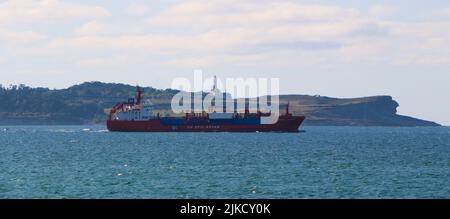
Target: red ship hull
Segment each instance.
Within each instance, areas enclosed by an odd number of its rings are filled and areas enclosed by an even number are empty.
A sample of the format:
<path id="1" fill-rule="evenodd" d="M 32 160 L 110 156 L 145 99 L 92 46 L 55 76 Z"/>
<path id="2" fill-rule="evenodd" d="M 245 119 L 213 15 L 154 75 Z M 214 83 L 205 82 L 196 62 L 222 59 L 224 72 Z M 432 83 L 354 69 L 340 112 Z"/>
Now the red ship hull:
<path id="1" fill-rule="evenodd" d="M 112 120 L 107 120 L 107 127 L 109 131 L 128 132 L 299 132 L 299 128 L 305 118 L 304 116 L 291 116 L 287 117 L 281 116 L 276 124 L 255 124 L 243 125 L 219 124 L 185 125 L 180 125 L 174 126 L 162 124 L 160 119 L 153 119 L 146 121 L 134 121 Z"/>

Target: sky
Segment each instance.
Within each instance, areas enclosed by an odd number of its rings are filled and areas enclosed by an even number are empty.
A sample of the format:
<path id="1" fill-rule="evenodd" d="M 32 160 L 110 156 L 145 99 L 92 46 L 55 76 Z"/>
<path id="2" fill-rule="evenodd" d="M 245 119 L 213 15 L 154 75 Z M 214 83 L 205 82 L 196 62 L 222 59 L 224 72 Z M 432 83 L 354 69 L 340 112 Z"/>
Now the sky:
<path id="1" fill-rule="evenodd" d="M 96 81 L 135 84 L 160 88 L 168 88 L 175 77 L 193 77 L 193 70 L 201 69 L 205 76 L 216 75 L 220 78 L 233 77 L 280 77 L 281 94 L 305 94 L 347 98 L 377 95 L 391 95 L 400 104 L 399 113 L 450 125 L 450 1 L 446 0 L 349 1 L 241 0 L 208 0 L 188 1 L 165 0 L 143 1 L 107 0 L 0 0 L 0 85 L 24 84 L 34 87 L 64 88 L 87 81 Z"/>

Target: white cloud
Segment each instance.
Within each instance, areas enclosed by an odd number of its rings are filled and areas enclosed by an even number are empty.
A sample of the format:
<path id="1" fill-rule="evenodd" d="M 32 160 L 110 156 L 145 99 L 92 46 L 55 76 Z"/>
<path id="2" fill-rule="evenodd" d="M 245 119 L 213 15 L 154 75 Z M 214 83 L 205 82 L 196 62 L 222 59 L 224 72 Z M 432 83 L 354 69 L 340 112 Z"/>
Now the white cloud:
<path id="1" fill-rule="evenodd" d="M 8 0 L 0 4 L 0 23 L 34 22 L 39 21 L 60 21 L 70 19 L 88 17 L 101 17 L 108 16 L 109 12 L 103 7 L 86 5 L 79 4 L 67 3 L 57 0 Z"/>
<path id="2" fill-rule="evenodd" d="M 450 7 L 446 8 L 442 8 L 434 10 L 431 14 L 435 16 L 442 17 L 446 17 L 450 16 Z"/>
<path id="3" fill-rule="evenodd" d="M 0 28 L 0 42 L 7 43 L 19 44 L 30 43 L 40 40 L 44 39 L 46 37 L 42 34 L 37 32 L 31 31 L 22 31 L 20 32 L 16 31 L 12 31 Z M 3 44 L 1 43 L 0 43 L 1 46 Z"/>
<path id="4" fill-rule="evenodd" d="M 167 27 L 178 27 L 182 26 L 216 28 L 238 26 L 264 26 L 292 22 L 296 23 L 310 21 L 326 21 L 339 20 L 355 16 L 359 13 L 355 9 L 330 6 L 314 5 L 304 5 L 284 1 L 276 2 L 262 3 L 255 1 L 249 1 L 245 2 L 239 1 L 222 1 L 212 0 L 205 2 L 197 2 L 187 1 L 174 6 L 156 16 L 151 17 L 148 21 L 151 25 Z"/>
<path id="5" fill-rule="evenodd" d="M 386 16 L 393 15 L 398 12 L 398 9 L 391 6 L 383 5 L 378 5 L 370 7 L 369 11 L 369 15 L 376 16 Z"/>
<path id="6" fill-rule="evenodd" d="M 220 66 L 230 64 L 262 64 L 278 63 L 285 65 L 308 65 L 333 62 L 341 62 L 345 63 L 358 62 L 401 64 L 450 64 L 450 30 L 446 27 L 450 26 L 450 21 L 420 22 L 406 22 L 394 21 L 384 15 L 395 13 L 396 9 L 386 6 L 375 6 L 366 11 L 343 7 L 303 4 L 286 1 L 225 1 L 212 0 L 203 2 L 185 1 L 174 5 L 146 19 L 146 23 L 135 22 L 133 28 L 123 24 L 93 21 L 84 24 L 74 30 L 75 35 L 52 38 L 47 43 L 22 52 L 29 55 L 50 56 L 70 55 L 71 59 L 76 59 L 78 64 L 84 66 L 107 66 L 113 63 L 120 63 L 124 65 L 137 59 L 150 56 L 158 57 L 155 64 L 192 67 L 196 65 L 207 66 L 211 65 Z M 123 56 L 113 58 L 113 54 L 128 54 Z"/>
<path id="7" fill-rule="evenodd" d="M 75 33 L 79 35 L 89 35 L 108 34 L 114 32 L 114 26 L 106 23 L 96 21 L 92 21 L 84 24 L 80 27 L 75 30 Z"/>
<path id="8" fill-rule="evenodd" d="M 247 1 L 243 3 L 228 4 L 228 1 L 213 1 L 204 2 L 184 2 L 174 6 L 159 14 L 148 19 L 150 25 L 156 27 L 168 27 L 174 30 L 193 32 L 197 38 L 192 38 L 198 42 L 189 41 L 188 45 L 198 45 L 209 48 L 210 54 L 205 54 L 202 64 L 214 56 L 218 57 L 224 53 L 235 54 L 241 52 L 256 54 L 266 52 L 269 48 L 273 56 L 265 54 L 267 61 L 278 59 L 288 59 L 298 63 L 297 58 L 309 54 L 319 60 L 379 62 L 401 64 L 408 60 L 408 64 L 416 62 L 422 64 L 450 64 L 448 50 L 450 39 L 445 30 L 448 24 L 435 22 L 426 24 L 394 22 L 386 18 L 397 13 L 397 9 L 393 7 L 380 5 L 373 6 L 367 12 L 350 8 L 319 5 L 307 5 L 285 1 L 271 2 L 263 2 Z M 436 46 L 417 46 L 417 44 L 425 45 L 432 38 L 439 38 L 442 45 Z M 409 58 L 411 53 L 416 54 L 414 59 Z M 285 57 L 279 57 L 280 54 L 289 54 Z M 177 59 L 174 63 L 184 63 Z M 317 63 L 313 60 L 308 59 L 309 62 Z M 319 50 L 321 57 L 316 56 Z M 185 63 L 191 63 L 191 59 Z"/>
<path id="9" fill-rule="evenodd" d="M 127 13 L 127 14 L 135 16 L 141 16 L 145 15 L 149 12 L 149 8 L 148 6 L 143 4 L 139 4 L 133 3 L 128 6 L 126 11 Z"/>
<path id="10" fill-rule="evenodd" d="M 85 58 L 81 58 L 76 61 L 76 62 L 79 66 L 86 67 L 94 67 L 111 66 L 124 65 L 134 63 L 132 62 L 137 61 L 132 57 L 126 54 L 122 54 L 124 55 L 120 55 L 109 57 L 111 56 L 107 57 Z"/>

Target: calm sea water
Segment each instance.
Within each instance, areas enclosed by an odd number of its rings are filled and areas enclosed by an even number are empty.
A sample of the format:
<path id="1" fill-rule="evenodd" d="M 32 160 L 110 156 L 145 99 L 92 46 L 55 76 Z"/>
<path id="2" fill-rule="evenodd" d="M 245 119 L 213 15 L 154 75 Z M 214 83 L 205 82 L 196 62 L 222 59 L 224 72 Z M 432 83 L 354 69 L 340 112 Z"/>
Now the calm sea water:
<path id="1" fill-rule="evenodd" d="M 295 134 L 271 133 L 109 133 L 101 126 L 16 126 L 12 127 L 0 127 L 0 198 L 7 198 L 450 198 L 450 128 L 327 127 L 303 127 L 304 132 Z"/>

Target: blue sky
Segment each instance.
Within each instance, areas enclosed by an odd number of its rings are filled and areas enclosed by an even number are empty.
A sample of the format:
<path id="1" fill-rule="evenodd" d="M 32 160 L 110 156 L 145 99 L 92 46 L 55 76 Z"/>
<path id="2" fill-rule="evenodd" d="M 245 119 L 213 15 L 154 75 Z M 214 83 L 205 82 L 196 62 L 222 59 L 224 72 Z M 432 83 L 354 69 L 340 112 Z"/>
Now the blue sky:
<path id="1" fill-rule="evenodd" d="M 418 117 L 450 125 L 450 4 L 449 0 L 421 1 L 417 0 L 403 1 L 283 1 L 252 0 L 156 1 L 125 1 L 103 0 L 94 1 L 32 0 L 0 1 L 0 84 L 6 85 L 23 83 L 28 85 L 61 88 L 86 81 L 116 82 L 152 86 L 159 88 L 169 87 L 174 77 L 192 77 L 194 69 L 202 69 L 206 76 L 216 75 L 220 77 L 280 77 L 282 93 L 316 94 L 337 97 L 352 97 L 376 95 L 392 95 L 400 104 L 399 113 Z"/>

